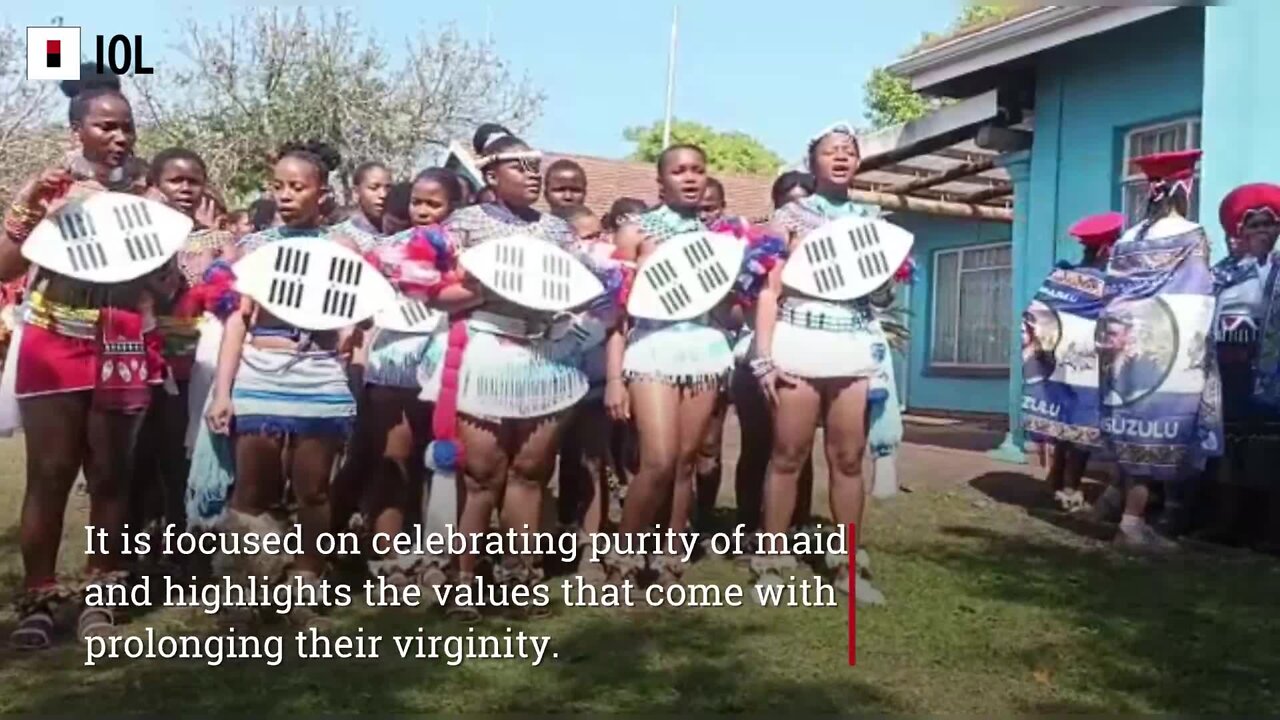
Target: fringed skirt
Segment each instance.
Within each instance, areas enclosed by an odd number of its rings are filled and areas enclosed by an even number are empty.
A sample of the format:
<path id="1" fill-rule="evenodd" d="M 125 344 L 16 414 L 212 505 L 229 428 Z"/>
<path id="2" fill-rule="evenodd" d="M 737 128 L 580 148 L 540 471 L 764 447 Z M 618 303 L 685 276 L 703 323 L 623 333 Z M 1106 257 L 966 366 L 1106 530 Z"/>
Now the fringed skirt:
<path id="1" fill-rule="evenodd" d="M 723 385 L 734 365 L 734 354 L 725 332 L 704 322 L 690 321 L 671 323 L 659 323 L 640 320 L 629 334 L 623 365 L 624 375 L 630 381 L 646 381 L 693 388 L 711 387 Z"/>
<path id="2" fill-rule="evenodd" d="M 365 370 L 365 383 L 381 386 L 403 388 L 417 388 L 421 386 L 420 375 L 430 376 L 434 370 L 434 363 L 439 361 L 440 353 L 431 353 L 432 346 L 438 344 L 439 336 L 435 334 L 411 334 L 382 329 L 376 329 L 373 336 Z"/>
<path id="3" fill-rule="evenodd" d="M 542 417 L 571 408 L 588 393 L 589 381 L 582 367 L 582 350 L 576 336 L 568 335 L 559 339 L 519 339 L 496 335 L 484 330 L 484 324 L 468 320 L 468 338 L 459 373 L 458 411 L 473 417 L 498 420 Z M 431 368 L 425 379 L 421 399 L 433 403 L 438 396 L 443 372 L 444 341 L 430 345 L 425 365 Z"/>
<path id="4" fill-rule="evenodd" d="M 246 344 L 234 383 L 232 393 L 235 434 L 286 434 L 331 436 L 345 438 L 350 434 L 356 413 L 356 403 L 351 393 L 345 368 L 333 352 L 311 351 L 264 350 Z"/>
<path id="5" fill-rule="evenodd" d="M 772 343 L 772 359 L 780 371 L 802 378 L 840 378 L 875 377 L 888 356 L 887 344 L 869 309 L 861 305 L 788 299 L 780 305 Z"/>

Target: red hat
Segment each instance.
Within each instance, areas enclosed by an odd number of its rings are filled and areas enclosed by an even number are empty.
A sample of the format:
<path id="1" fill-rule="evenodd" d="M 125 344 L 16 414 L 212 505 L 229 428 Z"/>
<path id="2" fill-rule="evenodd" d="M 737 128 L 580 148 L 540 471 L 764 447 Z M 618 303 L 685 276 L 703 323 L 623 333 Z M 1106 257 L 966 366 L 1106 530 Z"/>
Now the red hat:
<path id="1" fill-rule="evenodd" d="M 1070 235 L 1075 236 L 1084 247 L 1099 249 L 1107 247 L 1115 243 L 1122 234 L 1125 217 L 1121 212 L 1108 212 L 1086 217 L 1073 224 L 1068 231 Z"/>
<path id="2" fill-rule="evenodd" d="M 1173 152 L 1157 153 L 1137 158 L 1133 162 L 1138 165 L 1141 170 L 1150 182 L 1172 182 L 1191 178 L 1194 173 L 1195 165 L 1203 153 L 1199 150 L 1186 150 Z"/>
<path id="3" fill-rule="evenodd" d="M 1254 183 L 1239 186 L 1226 195 L 1220 204 L 1219 213 L 1220 221 L 1226 234 L 1230 237 L 1238 238 L 1248 215 L 1257 212 L 1269 212 L 1280 221 L 1280 186 L 1268 183 Z"/>

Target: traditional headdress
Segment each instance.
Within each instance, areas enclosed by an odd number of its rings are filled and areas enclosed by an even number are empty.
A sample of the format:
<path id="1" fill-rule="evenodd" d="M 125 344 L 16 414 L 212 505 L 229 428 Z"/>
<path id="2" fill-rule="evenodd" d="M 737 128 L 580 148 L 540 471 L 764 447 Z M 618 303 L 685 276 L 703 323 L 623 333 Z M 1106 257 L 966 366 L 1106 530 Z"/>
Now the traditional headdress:
<path id="1" fill-rule="evenodd" d="M 1118 212 L 1109 212 L 1086 217 L 1078 221 L 1069 228 L 1068 233 L 1076 238 L 1085 247 L 1097 250 L 1101 250 L 1114 244 L 1122 234 L 1124 222 L 1124 215 Z"/>
<path id="2" fill-rule="evenodd" d="M 1189 196 L 1196 164 L 1202 155 L 1201 150 L 1187 150 L 1152 154 L 1137 158 L 1133 161 L 1148 179 L 1150 185 L 1149 198 L 1154 201 L 1162 199 L 1172 194 L 1175 189 L 1182 188 Z"/>
<path id="3" fill-rule="evenodd" d="M 1246 222 L 1255 214 L 1267 214 L 1275 221 L 1280 221 L 1280 186 L 1268 183 L 1255 183 L 1239 186 L 1226 195 L 1220 204 L 1219 217 L 1225 233 L 1231 238 L 1239 238 Z"/>
<path id="4" fill-rule="evenodd" d="M 825 137 L 831 134 L 836 133 L 847 135 L 853 140 L 855 148 L 860 156 L 861 150 L 856 131 L 851 123 L 847 121 L 839 121 L 828 126 L 810 138 L 807 147 L 806 159 L 805 164 L 807 169 L 811 170 L 809 158 L 817 144 Z"/>

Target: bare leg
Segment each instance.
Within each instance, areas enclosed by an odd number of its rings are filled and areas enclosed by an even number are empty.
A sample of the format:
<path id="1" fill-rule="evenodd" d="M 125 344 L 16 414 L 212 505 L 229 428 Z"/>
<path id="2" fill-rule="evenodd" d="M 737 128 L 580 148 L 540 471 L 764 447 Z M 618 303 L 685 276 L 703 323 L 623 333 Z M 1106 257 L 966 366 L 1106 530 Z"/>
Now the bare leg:
<path id="1" fill-rule="evenodd" d="M 544 490 L 555 468 L 556 452 L 560 445 L 561 430 L 565 427 L 568 416 L 567 412 L 541 418 L 517 421 L 514 440 L 511 444 L 511 456 L 500 515 L 500 524 L 503 530 L 513 530 L 517 536 L 524 537 L 542 530 L 542 506 Z M 518 582 L 531 583 L 536 581 L 534 569 L 540 566 L 540 558 L 527 556 L 509 555 L 503 559 L 505 568 L 522 568 L 513 579 Z"/>
<path id="2" fill-rule="evenodd" d="M 230 501 L 231 509 L 248 515 L 257 516 L 279 506 L 283 498 L 284 486 L 282 460 L 284 441 L 282 437 L 250 434 L 235 436 L 236 479 Z"/>
<path id="3" fill-rule="evenodd" d="M 835 521 L 840 524 L 854 523 L 854 540 L 861 549 L 860 539 L 865 537 L 864 515 L 868 485 L 862 473 L 868 423 L 866 395 L 870 383 L 865 379 L 840 379 L 831 381 L 822 389 L 826 396 L 825 452 L 830 472 L 830 503 Z M 836 569 L 835 585 L 845 591 L 856 585 L 857 603 L 865 605 L 882 605 L 886 599 L 856 567 L 849 567 L 848 559 L 827 557 L 828 565 Z"/>
<path id="4" fill-rule="evenodd" d="M 706 437 L 713 420 L 719 395 L 718 388 L 697 391 L 687 390 L 681 392 L 678 426 L 678 455 L 673 486 L 672 505 L 668 526 L 676 532 L 686 532 L 689 527 L 695 499 L 695 477 L 697 473 L 700 450 L 705 447 Z M 717 475 L 715 484 L 718 489 L 719 466 L 717 457 L 716 469 Z M 708 503 L 714 508 L 715 497 L 712 493 Z M 723 414 L 719 419 L 723 423 Z M 719 444 L 717 437 L 717 454 Z"/>
<path id="5" fill-rule="evenodd" d="M 710 525 L 714 512 L 723 474 L 722 451 L 724 428 L 728 407 L 728 398 L 724 392 L 716 392 L 712 413 L 708 420 L 706 430 L 697 452 L 695 472 L 696 482 L 694 489 L 696 500 L 695 526 L 704 532 L 710 532 Z"/>
<path id="6" fill-rule="evenodd" d="M 793 384 L 780 379 L 778 389 L 778 403 L 774 416 L 773 448 L 764 490 L 764 504 L 762 530 L 771 533 L 786 532 L 791 524 L 796 504 L 797 481 L 806 460 L 811 456 L 813 440 L 821 409 L 821 397 L 814 385 L 799 379 Z"/>
<path id="7" fill-rule="evenodd" d="M 673 490 L 680 448 L 679 427 L 680 390 L 676 387 L 656 382 L 636 381 L 630 385 L 632 416 L 635 420 L 639 451 L 639 468 L 629 485 L 620 531 L 624 533 L 640 533 L 652 531 L 659 520 L 658 514 Z"/>
<path id="8" fill-rule="evenodd" d="M 120 538 L 128 520 L 133 451 L 145 415 L 101 411 L 90 409 L 87 423 L 88 449 L 84 468 L 90 496 L 90 524 L 108 531 L 108 554 L 88 555 L 87 568 L 89 574 L 114 572 L 125 569 L 126 559 Z"/>
<path id="9" fill-rule="evenodd" d="M 866 496 L 862 471 L 862 464 L 866 443 L 866 395 L 868 384 L 865 379 L 832 381 L 834 396 L 827 400 L 825 430 L 825 452 L 831 476 L 830 501 L 834 521 L 841 524 L 853 523 L 861 535 Z"/>
<path id="10" fill-rule="evenodd" d="M 294 561 L 295 569 L 315 575 L 322 575 L 325 568 L 325 558 L 319 551 L 316 545 L 317 538 L 331 527 L 329 496 L 329 486 L 335 460 L 343 444 L 341 438 L 317 436 L 301 436 L 296 438 L 290 475 L 299 506 L 297 514 L 303 540 L 303 554 Z"/>
<path id="11" fill-rule="evenodd" d="M 482 533 L 488 531 L 491 516 L 503 492 L 509 463 L 509 458 L 500 442 L 500 435 L 504 426 L 459 415 L 459 439 L 466 448 L 465 493 L 459 521 L 459 533 Z M 458 558 L 459 571 L 468 577 L 474 575 L 478 559 L 476 555 L 464 554 Z"/>
<path id="12" fill-rule="evenodd" d="M 24 429 L 23 437 L 26 448 L 26 482 L 21 515 L 20 541 L 24 565 L 25 585 L 29 588 L 52 582 L 55 576 L 56 561 L 62 535 L 67 500 L 86 454 L 86 435 L 90 396 L 88 392 L 54 394 L 19 400 Z"/>
<path id="13" fill-rule="evenodd" d="M 392 387 L 370 386 L 367 390 L 369 420 L 367 446 L 372 464 L 363 468 L 370 480 L 367 494 L 373 531 L 393 536 L 403 531 L 406 517 L 414 506 L 415 486 L 420 486 L 422 475 L 421 460 L 426 441 L 421 432 L 421 423 L 414 423 L 413 418 L 426 412 L 424 405 L 416 400 L 416 391 Z"/>

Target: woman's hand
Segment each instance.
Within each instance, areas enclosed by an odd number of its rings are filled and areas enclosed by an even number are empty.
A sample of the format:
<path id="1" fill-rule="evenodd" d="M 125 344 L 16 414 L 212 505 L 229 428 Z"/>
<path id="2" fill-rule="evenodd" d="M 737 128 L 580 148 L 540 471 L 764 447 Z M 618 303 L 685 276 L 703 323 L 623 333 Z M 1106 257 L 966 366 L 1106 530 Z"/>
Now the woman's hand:
<path id="1" fill-rule="evenodd" d="M 73 179 L 69 171 L 63 167 L 53 167 L 45 170 L 19 195 L 18 202 L 32 210 L 47 212 L 50 204 L 55 200 L 65 195 L 71 186 Z"/>
<path id="2" fill-rule="evenodd" d="M 206 422 L 209 428 L 214 434 L 229 435 L 233 409 L 231 397 L 226 393 L 219 392 L 215 395 L 205 416 Z"/>
<path id="3" fill-rule="evenodd" d="M 213 198 L 206 194 L 202 196 L 198 202 L 193 214 L 193 219 L 197 229 L 218 229 L 220 222 L 217 206 Z"/>
<path id="4" fill-rule="evenodd" d="M 616 421 L 630 421 L 629 393 L 621 377 L 607 380 L 604 400 L 606 409 L 610 417 Z"/>
<path id="5" fill-rule="evenodd" d="M 757 358 L 750 361 L 751 371 L 755 376 L 770 407 L 777 407 L 779 400 L 779 389 L 795 385 L 795 380 L 789 376 L 782 373 L 778 370 L 770 358 Z"/>

